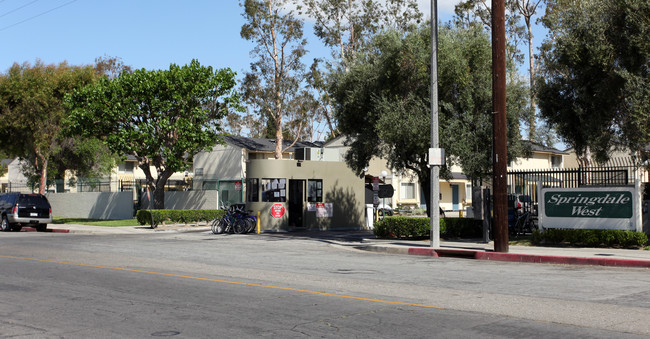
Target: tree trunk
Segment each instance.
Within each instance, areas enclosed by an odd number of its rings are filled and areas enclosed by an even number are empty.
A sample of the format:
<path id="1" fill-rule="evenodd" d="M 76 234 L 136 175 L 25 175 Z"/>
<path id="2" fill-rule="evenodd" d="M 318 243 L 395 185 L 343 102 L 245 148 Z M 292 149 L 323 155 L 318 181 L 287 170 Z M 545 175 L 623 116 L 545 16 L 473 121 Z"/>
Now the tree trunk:
<path id="1" fill-rule="evenodd" d="M 530 99 L 529 127 L 529 141 L 535 141 L 536 127 L 536 108 L 534 84 L 535 74 L 535 70 L 533 50 L 533 36 L 532 29 L 530 21 L 530 17 L 526 17 L 526 22 L 528 33 L 529 60 L 530 91 L 531 94 Z"/>
<path id="2" fill-rule="evenodd" d="M 274 154 L 275 159 L 281 159 L 283 158 L 282 153 L 283 140 L 282 127 L 282 121 L 281 114 L 277 116 L 275 124 L 276 128 L 276 142 Z"/>
<path id="3" fill-rule="evenodd" d="M 159 179 L 155 186 L 155 189 L 153 193 L 153 203 L 154 209 L 163 209 L 165 208 L 164 199 L 165 201 L 164 191 L 164 187 L 166 183 L 166 179 L 164 183 Z"/>
<path id="4" fill-rule="evenodd" d="M 173 172 L 169 170 L 166 170 L 161 173 L 160 172 L 156 181 L 154 195 L 153 193 L 154 199 L 154 209 L 165 209 L 165 186 L 168 180 L 172 176 Z"/>
<path id="5" fill-rule="evenodd" d="M 48 159 L 44 156 L 38 151 L 35 151 L 36 155 L 41 164 L 40 174 L 41 174 L 40 178 L 39 191 L 40 194 L 44 194 L 46 193 L 47 183 L 47 173 Z"/>
<path id="6" fill-rule="evenodd" d="M 142 169 L 145 175 L 146 181 L 146 186 L 149 191 L 148 197 L 149 201 L 147 208 L 151 208 L 151 198 L 153 198 L 153 209 L 164 209 L 165 207 L 164 202 L 165 198 L 164 193 L 164 188 L 168 179 L 174 173 L 169 170 L 166 170 L 158 174 L 158 178 L 154 179 L 150 168 L 150 164 L 149 160 L 141 160 L 138 166 Z"/>

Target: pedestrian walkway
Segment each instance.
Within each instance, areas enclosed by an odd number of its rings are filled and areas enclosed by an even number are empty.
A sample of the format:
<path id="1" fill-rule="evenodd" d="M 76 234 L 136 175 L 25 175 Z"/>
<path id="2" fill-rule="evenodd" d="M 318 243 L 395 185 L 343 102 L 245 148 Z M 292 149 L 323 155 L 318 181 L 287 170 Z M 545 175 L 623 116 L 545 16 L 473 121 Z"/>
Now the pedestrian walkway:
<path id="1" fill-rule="evenodd" d="M 354 247 L 368 251 L 407 255 L 415 255 L 435 257 L 453 257 L 480 260 L 559 264 L 590 265 L 634 267 L 641 267 L 650 268 L 650 251 L 641 249 L 587 248 L 536 246 L 509 246 L 509 253 L 493 252 L 494 244 L 474 241 L 441 241 L 440 248 L 431 248 L 429 240 L 377 239 L 371 231 L 306 231 L 271 233 L 264 233 L 259 236 L 268 237 L 287 237 L 319 239 Z M 206 225 L 180 225 L 162 226 L 155 229 L 144 226 L 107 227 L 65 224 L 67 225 L 48 225 L 51 232 L 68 233 L 95 234 L 152 234 L 162 232 L 210 232 L 210 227 Z"/>
<path id="2" fill-rule="evenodd" d="M 148 226 L 126 226 L 110 227 L 74 224 L 50 224 L 48 227 L 48 231 L 59 233 L 70 233 L 93 234 L 141 234 L 163 232 L 197 232 L 210 231 L 210 227 L 204 224 L 194 225 L 178 225 L 160 226 L 154 229 Z M 22 228 L 27 231 L 33 231 L 28 227 Z"/>

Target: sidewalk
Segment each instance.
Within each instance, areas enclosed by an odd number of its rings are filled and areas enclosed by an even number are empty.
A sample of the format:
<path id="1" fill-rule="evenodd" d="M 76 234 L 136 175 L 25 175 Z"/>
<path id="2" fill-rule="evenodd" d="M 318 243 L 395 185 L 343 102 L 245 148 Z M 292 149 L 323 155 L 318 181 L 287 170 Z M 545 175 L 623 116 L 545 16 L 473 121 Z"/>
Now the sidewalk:
<path id="1" fill-rule="evenodd" d="M 130 226 L 108 227 L 87 225 L 75 224 L 50 224 L 48 227 L 48 231 L 56 233 L 99 234 L 141 234 L 163 232 L 197 232 L 210 231 L 209 225 L 182 225 L 160 226 L 155 229 L 153 229 L 148 226 Z M 22 228 L 27 231 L 34 231 L 28 227 L 27 227 Z"/>
<path id="2" fill-rule="evenodd" d="M 545 246 L 509 246 L 509 253 L 494 252 L 494 242 L 486 243 L 455 241 L 441 241 L 441 247 L 436 249 L 431 248 L 429 240 L 424 242 L 379 240 L 375 240 L 366 242 L 365 250 L 399 254 L 416 255 L 438 257 L 454 257 L 481 260 L 556 264 L 590 265 L 634 267 L 641 267 L 650 268 L 650 251 L 639 249 L 588 248 L 555 247 Z"/>
<path id="3" fill-rule="evenodd" d="M 650 251 L 639 249 L 585 248 L 534 246 L 509 246 L 509 253 L 493 252 L 494 244 L 471 241 L 441 241 L 441 248 L 431 248 L 429 240 L 376 239 L 372 231 L 306 231 L 275 233 L 264 233 L 259 236 L 274 237 L 288 237 L 318 239 L 349 246 L 368 251 L 407 255 L 415 255 L 435 257 L 453 257 L 480 260 L 557 264 L 614 266 L 650 268 Z M 107 227 L 69 224 L 63 225 L 48 225 L 52 232 L 63 233 L 104 234 L 151 234 L 161 232 L 210 232 L 210 227 L 206 225 L 185 225 L 161 226 L 155 229 L 143 226 Z"/>

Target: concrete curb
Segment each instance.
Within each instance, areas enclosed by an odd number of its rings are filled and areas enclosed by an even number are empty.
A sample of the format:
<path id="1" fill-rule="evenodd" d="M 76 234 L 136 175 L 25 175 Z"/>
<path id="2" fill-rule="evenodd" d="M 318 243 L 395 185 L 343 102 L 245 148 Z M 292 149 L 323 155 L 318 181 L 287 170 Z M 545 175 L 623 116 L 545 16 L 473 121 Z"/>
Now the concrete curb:
<path id="1" fill-rule="evenodd" d="M 450 257 L 483 260 L 515 262 L 555 264 L 608 266 L 650 268 L 650 260 L 619 259 L 615 258 L 600 258 L 565 256 L 541 255 L 528 254 L 506 253 L 473 250 L 443 249 L 424 248 L 402 247 L 368 246 L 363 246 L 358 248 L 370 251 L 394 254 L 400 254 L 426 256 L 435 257 Z"/>

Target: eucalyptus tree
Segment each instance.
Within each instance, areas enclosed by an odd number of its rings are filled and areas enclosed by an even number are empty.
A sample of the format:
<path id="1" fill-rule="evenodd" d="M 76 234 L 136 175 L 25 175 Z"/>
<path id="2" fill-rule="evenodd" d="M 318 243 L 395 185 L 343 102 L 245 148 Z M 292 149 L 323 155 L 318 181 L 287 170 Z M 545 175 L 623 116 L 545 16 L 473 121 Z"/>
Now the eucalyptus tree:
<path id="1" fill-rule="evenodd" d="M 164 186 L 173 173 L 186 170 L 191 164 L 193 155 L 204 149 L 212 147 L 221 140 L 222 126 L 218 123 L 230 110 L 239 109 L 239 96 L 235 89 L 235 74 L 229 69 L 214 70 L 211 66 L 203 66 L 194 59 L 189 65 L 179 66 L 172 64 L 168 70 L 137 70 L 130 73 L 123 73 L 112 79 L 105 77 L 97 82 L 76 91 L 65 100 L 72 112 L 68 121 L 72 130 L 82 135 L 94 135 L 100 137 L 111 151 L 122 156 L 133 155 L 146 176 L 147 188 L 153 192 L 154 208 L 164 209 Z"/>
<path id="2" fill-rule="evenodd" d="M 585 154 L 590 148 L 599 160 L 605 160 L 613 148 L 622 147 L 635 152 L 642 152 L 650 143 L 650 47 L 650 4 L 645 0 L 596 0 L 584 1 L 554 0 L 549 2 L 542 21 L 552 34 L 543 44 L 537 85 L 540 113 L 545 120 L 556 126 L 563 140 L 575 148 L 577 154 Z"/>
<path id="3" fill-rule="evenodd" d="M 528 139 L 531 141 L 544 141 L 543 132 L 538 136 L 536 125 L 536 110 L 535 76 L 536 66 L 533 50 L 533 43 L 532 18 L 536 15 L 542 0 L 515 0 L 516 7 L 523 18 L 526 26 L 526 34 L 528 49 L 529 78 L 530 90 L 530 110 L 528 114 Z M 541 129 L 545 130 L 547 126 L 545 126 Z"/>
<path id="4" fill-rule="evenodd" d="M 533 49 L 534 44 L 532 26 L 533 17 L 537 14 L 539 7 L 546 1 L 542 0 L 506 0 L 506 25 L 508 45 L 507 50 L 511 64 L 509 68 L 511 76 L 517 76 L 517 65 L 523 62 L 523 54 L 518 47 L 524 41 L 527 46 L 528 52 L 529 80 L 529 110 L 522 118 L 528 128 L 528 139 L 532 141 L 541 141 L 548 140 L 546 133 L 548 126 L 544 126 L 538 135 L 537 129 L 535 84 L 534 86 L 536 64 Z M 455 12 L 458 20 L 463 22 L 478 21 L 482 23 L 487 30 L 491 30 L 491 3 L 487 0 L 464 0 L 456 5 Z"/>
<path id="5" fill-rule="evenodd" d="M 418 24 L 422 18 L 422 13 L 418 10 L 417 1 L 413 0 L 396 0 L 376 1 L 354 0 L 294 0 L 299 10 L 314 20 L 314 30 L 316 35 L 327 47 L 331 48 L 334 59 L 343 62 L 349 62 L 353 60 L 355 53 L 359 50 L 378 33 L 384 30 L 391 29 L 404 32 Z"/>
<path id="6" fill-rule="evenodd" d="M 309 113 L 306 108 L 311 107 L 302 101 L 309 98 L 303 96 L 304 66 L 301 59 L 306 53 L 305 46 L 307 42 L 303 35 L 303 21 L 297 18 L 289 8 L 289 0 L 245 0 L 242 5 L 246 22 L 241 29 L 241 37 L 256 44 L 250 54 L 256 59 L 251 64 L 251 71 L 246 73 L 242 86 L 243 97 L 260 121 L 262 128 L 269 126 L 275 135 L 276 144 L 274 154 L 276 159 L 282 159 L 285 125 L 291 125 L 295 136 L 301 135 L 302 130 L 309 121 L 307 117 Z"/>
<path id="7" fill-rule="evenodd" d="M 357 51 L 361 50 L 371 38 L 383 30 L 392 29 L 404 32 L 418 24 L 422 20 L 422 15 L 415 0 L 398 0 L 376 1 L 354 0 L 293 0 L 300 14 L 304 14 L 314 22 L 314 33 L 331 51 L 332 59 L 326 62 L 322 59 L 315 60 L 310 69 L 308 80 L 311 89 L 315 92 L 319 102 L 317 116 L 326 123 L 330 137 L 336 137 L 340 132 L 333 114 L 331 97 L 327 91 L 330 73 L 335 72 L 336 66 L 347 70 L 348 64 L 353 61 Z"/>

